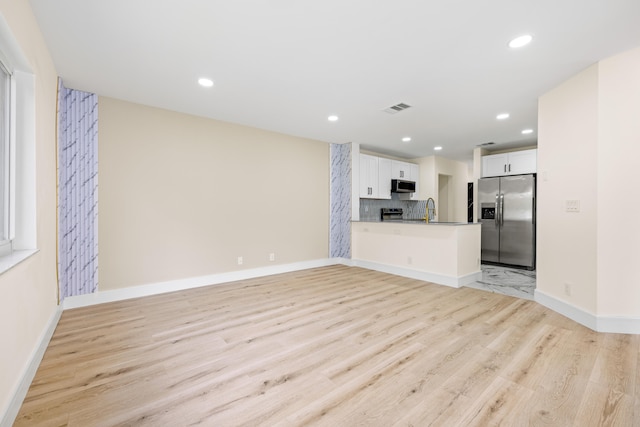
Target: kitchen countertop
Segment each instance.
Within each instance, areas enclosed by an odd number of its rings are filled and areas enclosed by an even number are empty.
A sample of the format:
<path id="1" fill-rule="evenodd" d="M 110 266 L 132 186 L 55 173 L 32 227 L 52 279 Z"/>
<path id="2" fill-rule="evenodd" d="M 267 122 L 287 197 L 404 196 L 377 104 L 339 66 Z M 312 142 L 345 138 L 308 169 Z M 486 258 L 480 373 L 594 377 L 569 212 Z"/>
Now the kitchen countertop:
<path id="1" fill-rule="evenodd" d="M 413 219 L 407 219 L 405 220 L 390 220 L 386 221 L 376 220 L 359 220 L 357 221 L 353 220 L 350 222 L 359 223 L 374 223 L 395 225 L 396 224 L 404 224 L 427 225 L 455 226 L 461 226 L 476 225 L 480 223 L 453 222 L 428 222 L 428 223 L 423 220 Z"/>

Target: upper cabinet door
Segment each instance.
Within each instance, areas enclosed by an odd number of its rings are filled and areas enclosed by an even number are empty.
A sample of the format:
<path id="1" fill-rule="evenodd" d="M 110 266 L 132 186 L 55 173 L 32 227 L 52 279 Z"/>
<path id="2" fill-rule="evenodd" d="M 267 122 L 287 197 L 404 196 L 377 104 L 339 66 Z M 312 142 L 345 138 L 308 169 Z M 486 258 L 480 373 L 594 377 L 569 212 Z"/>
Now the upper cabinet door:
<path id="1" fill-rule="evenodd" d="M 391 199 L 391 190 L 392 162 L 390 159 L 382 158 L 378 158 L 378 199 Z"/>
<path id="2" fill-rule="evenodd" d="M 365 154 L 360 154 L 360 189 L 359 194 L 360 198 L 378 198 L 378 159 L 377 157 Z"/>
<path id="3" fill-rule="evenodd" d="M 482 157 L 482 177 L 502 176 L 507 174 L 507 165 L 508 161 L 507 154 L 498 154 L 494 155 L 488 155 Z"/>
<path id="4" fill-rule="evenodd" d="M 509 163 L 508 167 L 510 175 L 516 174 L 520 174 L 535 173 L 537 170 L 537 150 L 525 150 L 521 151 L 509 153 Z"/>
<path id="5" fill-rule="evenodd" d="M 412 164 L 400 161 L 394 160 L 392 162 L 392 179 L 412 180 L 410 176 L 411 172 L 410 168 Z"/>

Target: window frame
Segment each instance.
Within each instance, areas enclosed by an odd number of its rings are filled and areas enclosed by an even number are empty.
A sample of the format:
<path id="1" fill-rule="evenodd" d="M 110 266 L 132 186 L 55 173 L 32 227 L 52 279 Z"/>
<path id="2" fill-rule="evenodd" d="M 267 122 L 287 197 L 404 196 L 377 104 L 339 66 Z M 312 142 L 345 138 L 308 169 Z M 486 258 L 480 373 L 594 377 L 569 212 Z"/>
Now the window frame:
<path id="1" fill-rule="evenodd" d="M 0 224 L 7 232 L 8 239 L 4 239 L 0 245 L 0 274 L 4 273 L 37 252 L 36 185 L 36 120 L 35 116 L 36 106 L 36 79 L 31 67 L 5 20 L 0 14 L 0 61 L 5 69 L 11 76 L 9 85 L 10 91 L 8 98 L 9 105 L 8 150 L 8 182 L 0 185 L 8 185 L 8 197 L 0 205 L 0 209 L 6 209 L 6 225 Z M 0 217 L 0 222 L 4 222 Z"/>
<path id="2" fill-rule="evenodd" d="M 15 86 L 15 81 L 13 77 L 13 70 L 8 66 L 4 56 L 0 52 L 0 72 L 6 76 L 3 84 L 4 88 L 0 88 L 1 99 L 0 114 L 1 127 L 0 138 L 0 171 L 2 175 L 0 179 L 0 226 L 0 256 L 5 256 L 12 253 L 12 242 L 15 236 L 15 207 L 15 117 L 16 113 Z"/>

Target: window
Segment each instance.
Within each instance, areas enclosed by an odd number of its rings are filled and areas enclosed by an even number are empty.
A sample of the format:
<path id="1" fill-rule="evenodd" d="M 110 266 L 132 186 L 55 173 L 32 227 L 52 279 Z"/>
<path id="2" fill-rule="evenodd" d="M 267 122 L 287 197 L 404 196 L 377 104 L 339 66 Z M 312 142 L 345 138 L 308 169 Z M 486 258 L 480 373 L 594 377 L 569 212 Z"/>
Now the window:
<path id="1" fill-rule="evenodd" d="M 12 78 L 11 74 L 4 63 L 0 60 L 0 255 L 5 255 L 11 252 L 11 241 L 13 237 L 11 232 L 13 219 L 11 197 L 13 195 L 12 176 L 13 163 L 11 157 L 13 153 L 11 133 L 12 127 L 11 125 L 13 113 L 12 104 Z"/>
<path id="2" fill-rule="evenodd" d="M 6 271 L 37 252 L 36 219 L 36 182 L 35 95 L 35 78 L 30 65 L 5 21 L 0 14 L 0 274 Z"/>

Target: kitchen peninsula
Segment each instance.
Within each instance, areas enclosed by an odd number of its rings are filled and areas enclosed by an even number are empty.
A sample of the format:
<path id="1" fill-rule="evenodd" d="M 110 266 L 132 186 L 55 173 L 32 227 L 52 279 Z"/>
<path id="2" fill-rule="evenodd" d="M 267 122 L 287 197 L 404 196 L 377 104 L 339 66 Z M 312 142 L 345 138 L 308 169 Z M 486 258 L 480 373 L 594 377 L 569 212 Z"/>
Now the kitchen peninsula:
<path id="1" fill-rule="evenodd" d="M 422 221 L 352 221 L 352 259 L 355 265 L 367 268 L 454 287 L 459 287 L 481 279 L 482 275 L 480 267 L 480 241 L 481 225 L 477 223 L 426 223 Z"/>

